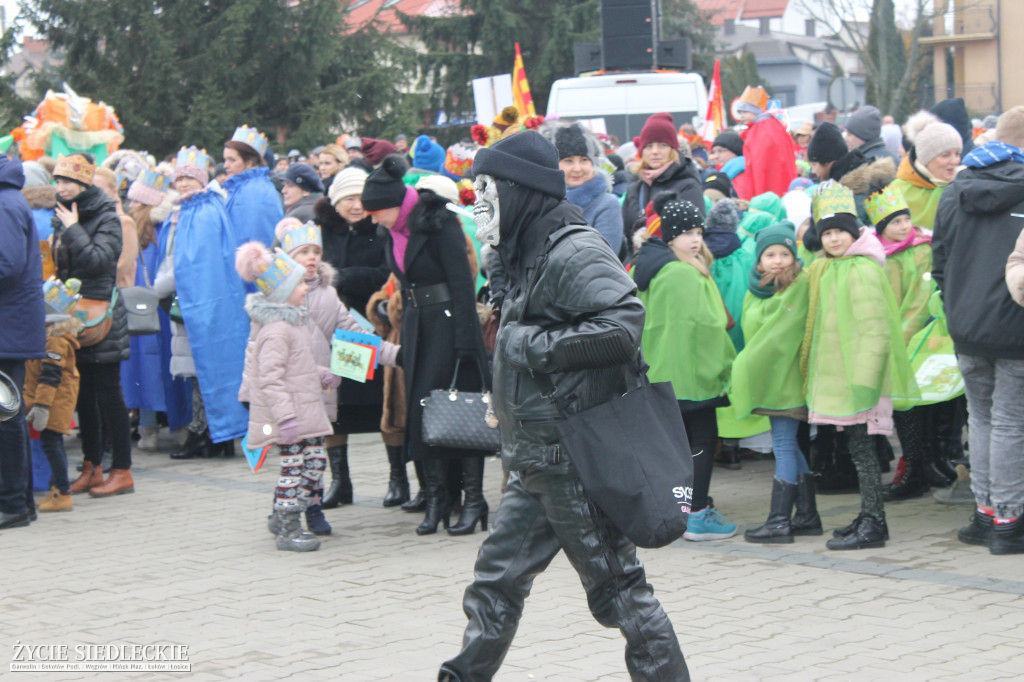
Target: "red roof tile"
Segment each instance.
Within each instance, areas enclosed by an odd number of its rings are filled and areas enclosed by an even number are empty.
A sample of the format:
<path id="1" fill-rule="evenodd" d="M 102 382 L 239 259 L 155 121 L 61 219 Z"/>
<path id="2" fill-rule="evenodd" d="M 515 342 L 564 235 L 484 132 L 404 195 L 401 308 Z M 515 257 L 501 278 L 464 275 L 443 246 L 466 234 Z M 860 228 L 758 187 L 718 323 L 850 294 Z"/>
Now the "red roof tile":
<path id="1" fill-rule="evenodd" d="M 380 28 L 385 33 L 405 33 L 406 29 L 394 11 L 399 10 L 404 14 L 416 16 L 442 16 L 462 13 L 457 0 L 355 0 L 349 4 L 345 13 L 346 23 L 350 28 L 355 29 L 375 19 L 380 22 Z"/>
<path id="2" fill-rule="evenodd" d="M 751 19 L 777 17 L 781 17 L 789 4 L 789 0 L 696 0 L 697 7 L 710 16 L 712 25 L 722 26 L 726 19 Z"/>

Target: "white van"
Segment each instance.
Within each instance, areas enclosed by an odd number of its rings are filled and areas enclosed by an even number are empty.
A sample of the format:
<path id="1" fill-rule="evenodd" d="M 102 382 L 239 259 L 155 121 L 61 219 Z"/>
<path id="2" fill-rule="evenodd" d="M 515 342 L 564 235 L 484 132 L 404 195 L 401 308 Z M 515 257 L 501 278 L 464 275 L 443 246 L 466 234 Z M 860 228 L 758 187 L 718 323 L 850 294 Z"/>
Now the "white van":
<path id="1" fill-rule="evenodd" d="M 608 133 L 616 135 L 623 144 L 639 134 L 647 118 L 653 113 L 668 112 L 672 114 L 677 128 L 685 123 L 692 123 L 699 131 L 707 108 L 707 90 L 701 75 L 693 73 L 661 72 L 645 72 L 598 75 L 556 80 L 551 86 L 546 115 L 566 119 L 586 119 L 603 118 Z"/>

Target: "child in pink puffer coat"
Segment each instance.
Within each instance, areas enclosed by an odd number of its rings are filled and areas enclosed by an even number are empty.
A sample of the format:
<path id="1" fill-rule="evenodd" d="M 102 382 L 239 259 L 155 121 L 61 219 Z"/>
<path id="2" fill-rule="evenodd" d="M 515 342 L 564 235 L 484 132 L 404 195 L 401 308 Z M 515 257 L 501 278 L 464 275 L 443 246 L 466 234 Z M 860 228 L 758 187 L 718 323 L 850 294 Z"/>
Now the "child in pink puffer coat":
<path id="1" fill-rule="evenodd" d="M 321 482 L 326 463 L 324 439 L 332 430 L 323 398 L 324 390 L 339 386 L 340 379 L 316 361 L 305 303 L 308 286 L 304 281 L 305 269 L 284 252 L 270 253 L 262 243 L 250 242 L 239 247 L 235 267 L 243 279 L 257 284 L 258 292 L 247 296 L 245 308 L 252 321 L 239 400 L 250 404 L 248 446 L 256 450 L 270 445 L 281 457 L 281 472 L 275 492 L 274 508 L 278 523 L 276 544 L 279 550 L 308 551 L 318 549 L 321 541 L 301 527 L 301 513 L 310 505 Z"/>

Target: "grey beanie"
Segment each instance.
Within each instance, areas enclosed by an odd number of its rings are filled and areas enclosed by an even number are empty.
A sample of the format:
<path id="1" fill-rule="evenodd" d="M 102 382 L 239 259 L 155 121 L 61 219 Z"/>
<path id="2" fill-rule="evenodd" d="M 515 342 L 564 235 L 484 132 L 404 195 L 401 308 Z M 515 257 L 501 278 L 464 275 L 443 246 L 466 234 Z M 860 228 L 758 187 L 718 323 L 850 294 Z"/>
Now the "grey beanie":
<path id="1" fill-rule="evenodd" d="M 881 114 L 879 109 L 870 105 L 866 105 L 861 107 L 849 117 L 845 124 L 846 130 L 851 134 L 865 142 L 869 142 L 880 137 L 881 131 Z"/>
<path id="2" fill-rule="evenodd" d="M 50 174 L 42 164 L 34 161 L 26 161 L 22 164 L 25 177 L 25 182 L 24 187 L 25 189 L 50 185 L 52 181 Z"/>
<path id="3" fill-rule="evenodd" d="M 737 231 L 740 220 L 739 212 L 735 202 L 732 199 L 727 198 L 717 201 L 708 212 L 705 221 L 705 232 L 716 231 L 738 232 Z"/>

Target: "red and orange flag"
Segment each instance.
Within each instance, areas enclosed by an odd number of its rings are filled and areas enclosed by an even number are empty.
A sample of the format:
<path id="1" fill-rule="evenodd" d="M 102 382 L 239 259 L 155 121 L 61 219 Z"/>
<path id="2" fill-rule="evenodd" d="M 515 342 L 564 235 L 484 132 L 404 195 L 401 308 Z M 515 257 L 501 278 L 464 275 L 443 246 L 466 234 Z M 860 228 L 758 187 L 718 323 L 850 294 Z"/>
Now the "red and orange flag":
<path id="1" fill-rule="evenodd" d="M 519 42 L 515 42 L 516 53 L 512 77 L 513 103 L 521 117 L 537 115 L 535 109 L 520 50 Z"/>

